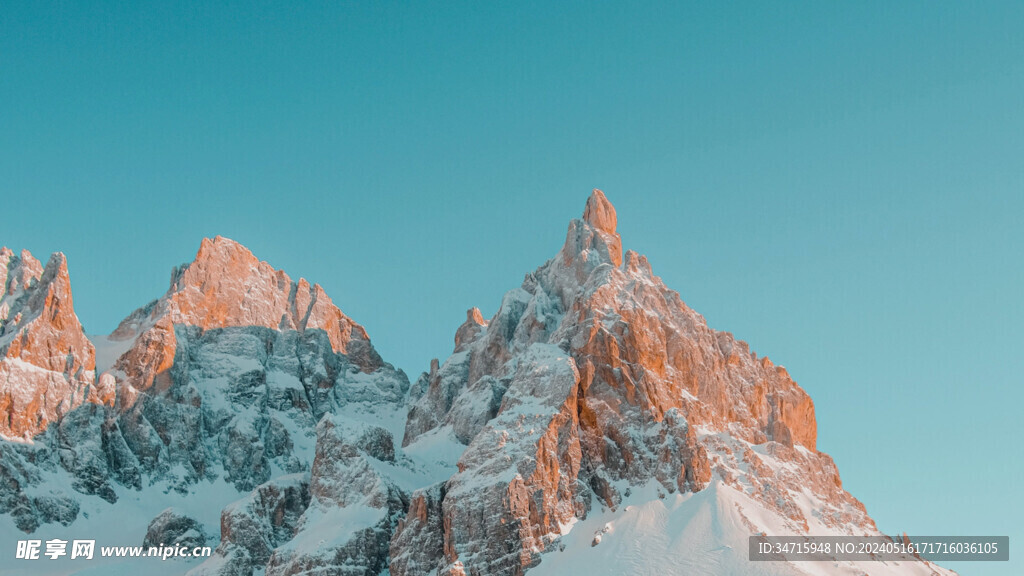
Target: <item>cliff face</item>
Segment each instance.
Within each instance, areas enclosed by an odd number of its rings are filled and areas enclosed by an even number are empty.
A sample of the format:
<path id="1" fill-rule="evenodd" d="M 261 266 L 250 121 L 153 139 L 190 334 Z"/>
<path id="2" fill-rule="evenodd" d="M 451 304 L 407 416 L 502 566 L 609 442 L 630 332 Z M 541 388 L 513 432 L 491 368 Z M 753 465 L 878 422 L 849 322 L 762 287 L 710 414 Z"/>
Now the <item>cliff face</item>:
<path id="1" fill-rule="evenodd" d="M 27 440 L 44 430 L 50 424 L 86 400 L 94 379 L 95 355 L 93 346 L 85 335 L 74 311 L 66 260 L 63 254 L 54 253 L 44 268 L 27 250 L 16 256 L 6 247 L 0 250 L 0 354 L 0 437 Z"/>
<path id="2" fill-rule="evenodd" d="M 184 326 L 197 328 L 203 332 L 215 329 L 263 327 L 280 332 L 323 333 L 332 352 L 344 355 L 364 373 L 371 373 L 382 366 L 382 360 L 371 345 L 365 329 L 341 312 L 318 284 L 311 285 L 304 279 L 294 281 L 286 274 L 257 259 L 249 250 L 234 241 L 219 236 L 213 239 L 204 239 L 194 261 L 173 270 L 170 287 L 163 297 L 136 311 L 123 321 L 109 338 L 114 341 L 134 340 L 133 345 L 114 363 L 115 374 L 131 386 L 133 392 L 159 385 L 174 361 L 177 345 L 174 328 Z M 132 404 L 130 394 L 121 404 Z"/>

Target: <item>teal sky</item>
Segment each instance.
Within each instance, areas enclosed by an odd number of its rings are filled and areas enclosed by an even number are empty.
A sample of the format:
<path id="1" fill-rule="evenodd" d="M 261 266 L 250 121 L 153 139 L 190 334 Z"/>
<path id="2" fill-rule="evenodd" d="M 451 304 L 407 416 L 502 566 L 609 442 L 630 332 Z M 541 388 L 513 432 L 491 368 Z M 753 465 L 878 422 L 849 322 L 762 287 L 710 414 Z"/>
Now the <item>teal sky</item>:
<path id="1" fill-rule="evenodd" d="M 221 234 L 239 241 L 279 269 L 321 283 L 344 311 L 365 325 L 385 358 L 415 377 L 435 357 L 445 357 L 469 305 L 493 315 L 502 295 L 561 247 L 569 218 L 578 217 L 591 188 L 602 188 L 617 208 L 624 245 L 649 256 L 655 271 L 714 327 L 730 331 L 788 369 L 817 403 L 821 449 L 834 456 L 846 485 L 887 532 L 1022 536 L 1024 407 L 1024 231 L 1024 3 L 834 2 L 705 5 L 572 2 L 362 4 L 231 2 L 15 2 L 0 11 L 0 243 L 40 256 L 59 250 L 68 254 L 77 312 L 89 333 L 108 333 L 128 312 L 165 292 L 172 266 L 193 258 L 202 237 Z M 971 575 L 1024 572 L 1015 565 L 948 565 Z"/>

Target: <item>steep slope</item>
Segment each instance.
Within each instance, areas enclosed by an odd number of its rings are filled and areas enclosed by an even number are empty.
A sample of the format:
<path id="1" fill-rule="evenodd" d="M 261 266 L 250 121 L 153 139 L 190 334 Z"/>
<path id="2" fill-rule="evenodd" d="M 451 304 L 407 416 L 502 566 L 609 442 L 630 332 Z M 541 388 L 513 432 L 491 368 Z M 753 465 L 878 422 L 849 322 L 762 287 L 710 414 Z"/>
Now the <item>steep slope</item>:
<path id="1" fill-rule="evenodd" d="M 0 249 L 0 335 L 0 438 L 27 440 L 46 429 L 49 424 L 85 401 L 94 378 L 95 353 L 74 311 L 66 259 L 62 253 L 53 254 L 44 268 L 27 250 L 16 256 L 7 247 Z"/>
<path id="2" fill-rule="evenodd" d="M 417 512 L 400 525 L 392 542 L 392 576 L 422 574 L 425 566 L 442 574 L 518 575 L 546 562 L 553 543 L 579 530 L 572 525 L 598 512 L 619 510 L 634 491 L 656 486 L 660 495 L 696 493 L 719 509 L 746 517 L 742 538 L 733 531 L 713 541 L 744 554 L 745 536 L 769 528 L 789 533 L 873 534 L 877 530 L 861 504 L 842 488 L 837 469 L 828 455 L 817 451 L 813 402 L 782 368 L 756 355 L 729 334 L 713 330 L 656 277 L 644 257 L 630 251 L 623 255 L 614 208 L 598 190 L 587 201 L 582 219 L 572 221 L 560 254 L 526 277 L 521 287 L 506 294 L 497 313 L 487 324 L 471 316 L 458 332 L 456 352 L 418 382 L 404 437 L 406 445 L 436 434 L 467 444 L 456 475 L 441 486 L 422 490 L 411 497 Z M 655 538 L 622 536 L 641 554 L 659 551 Z M 735 491 L 752 510 L 744 513 L 739 500 L 721 500 Z M 771 525 L 760 525 L 751 518 L 771 517 Z M 710 565 L 696 568 L 698 573 L 717 573 Z M 769 568 L 750 566 L 750 573 Z"/>

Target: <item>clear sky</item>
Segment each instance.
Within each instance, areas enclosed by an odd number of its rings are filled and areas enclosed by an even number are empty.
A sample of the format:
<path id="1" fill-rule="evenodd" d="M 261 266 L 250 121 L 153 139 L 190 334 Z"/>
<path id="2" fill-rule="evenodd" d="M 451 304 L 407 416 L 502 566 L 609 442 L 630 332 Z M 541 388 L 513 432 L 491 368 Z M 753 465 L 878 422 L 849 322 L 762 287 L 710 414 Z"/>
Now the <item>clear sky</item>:
<path id="1" fill-rule="evenodd" d="M 435 357 L 445 357 L 469 305 L 493 315 L 503 293 L 560 249 L 569 219 L 579 216 L 591 188 L 600 187 L 617 206 L 624 245 L 648 255 L 657 273 L 716 328 L 729 330 L 787 369 L 817 402 L 821 449 L 834 455 L 846 485 L 885 530 L 924 534 L 1009 534 L 1021 557 L 1024 469 L 1021 408 L 1024 404 L 1024 231 L 1024 4 L 911 2 L 730 3 L 718 5 L 569 2 L 266 3 L 262 2 L 38 2 L 6 2 L 0 16 L 0 243 L 41 256 L 60 249 L 69 257 L 77 313 L 90 333 L 108 333 L 128 312 L 165 292 L 172 266 L 192 259 L 202 237 L 220 234 L 238 240 L 276 267 L 320 283 L 344 311 L 366 326 L 382 355 L 414 377 Z M 972 574 L 1024 573 L 1021 567 L 949 565 Z"/>

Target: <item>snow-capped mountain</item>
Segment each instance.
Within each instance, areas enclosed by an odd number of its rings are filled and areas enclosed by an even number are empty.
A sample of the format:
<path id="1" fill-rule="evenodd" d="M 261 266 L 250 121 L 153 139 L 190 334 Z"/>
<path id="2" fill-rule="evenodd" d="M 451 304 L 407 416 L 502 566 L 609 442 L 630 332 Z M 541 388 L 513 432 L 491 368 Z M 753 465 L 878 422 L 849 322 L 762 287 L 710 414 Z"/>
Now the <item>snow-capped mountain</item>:
<path id="1" fill-rule="evenodd" d="M 454 352 L 412 383 L 375 351 L 365 329 L 339 310 L 319 286 L 291 279 L 228 238 L 204 239 L 194 262 L 174 270 L 167 294 L 129 315 L 111 336 L 86 339 L 72 309 L 64 257 L 54 256 L 44 271 L 31 256 L 0 252 L 5 291 L 0 304 L 0 392 L 9 407 L 0 449 L 0 534 L 13 541 L 22 533 L 61 537 L 99 529 L 126 545 L 208 542 L 217 549 L 205 562 L 98 559 L 95 564 L 49 563 L 41 573 L 65 574 L 103 566 L 103 573 L 142 571 L 200 576 L 281 575 L 503 576 L 559 574 L 951 574 L 926 562 L 748 562 L 747 539 L 753 534 L 876 535 L 878 531 L 862 504 L 844 490 L 832 458 L 817 450 L 814 404 L 782 367 L 757 356 L 731 334 L 713 330 L 654 274 L 645 257 L 622 249 L 613 205 L 596 189 L 586 202 L 582 219 L 572 220 L 562 250 L 503 296 L 497 313 L 488 321 L 473 307 L 455 334 Z"/>

